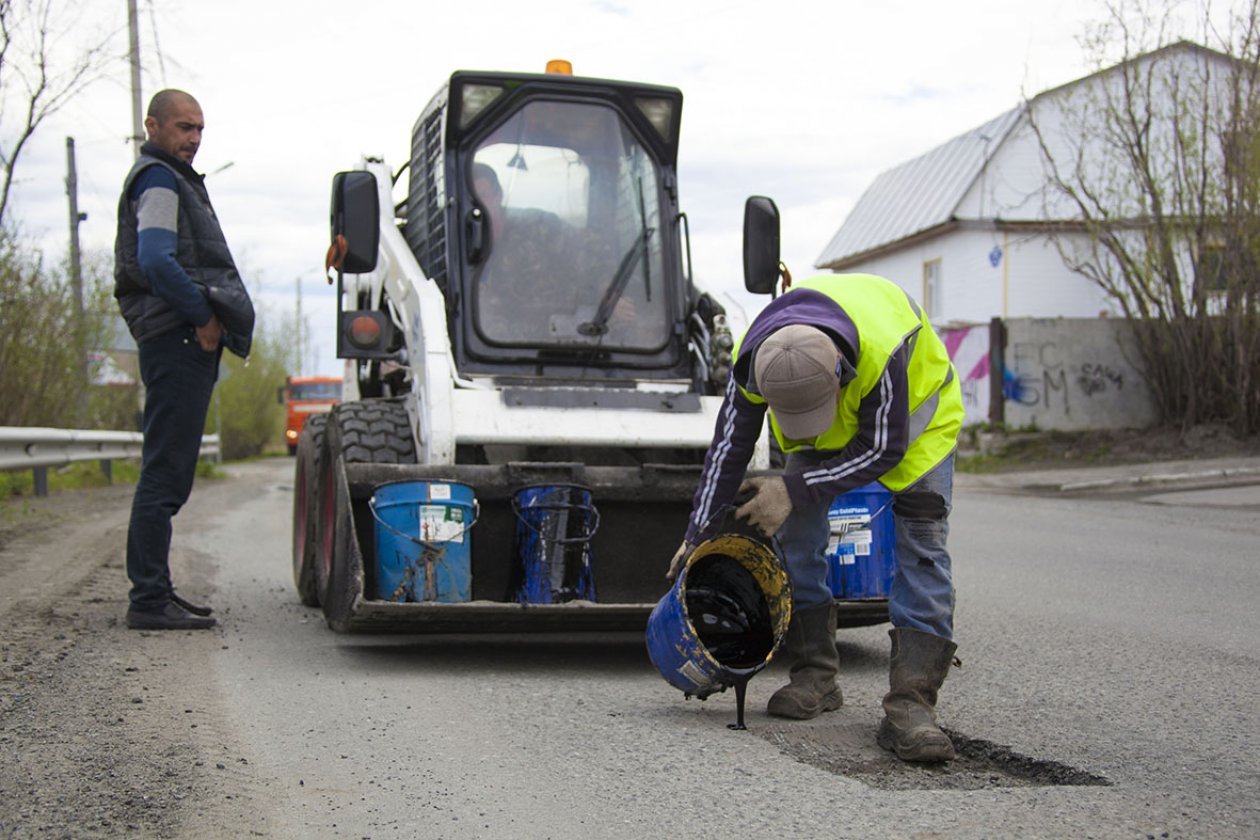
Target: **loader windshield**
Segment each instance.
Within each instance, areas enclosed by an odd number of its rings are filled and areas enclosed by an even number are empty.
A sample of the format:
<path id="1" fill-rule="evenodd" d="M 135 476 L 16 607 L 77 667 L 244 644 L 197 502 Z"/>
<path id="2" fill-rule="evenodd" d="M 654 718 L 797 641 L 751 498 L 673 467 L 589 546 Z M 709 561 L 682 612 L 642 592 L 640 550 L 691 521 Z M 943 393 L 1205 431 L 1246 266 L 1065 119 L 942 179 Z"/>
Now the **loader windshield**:
<path id="1" fill-rule="evenodd" d="M 469 176 L 476 207 L 484 214 L 482 255 L 472 274 L 474 327 L 487 343 L 509 346 L 597 346 L 634 351 L 656 351 L 668 341 L 670 323 L 665 282 L 659 174 L 655 161 L 613 108 L 596 104 L 535 100 L 526 103 L 475 147 Z"/>

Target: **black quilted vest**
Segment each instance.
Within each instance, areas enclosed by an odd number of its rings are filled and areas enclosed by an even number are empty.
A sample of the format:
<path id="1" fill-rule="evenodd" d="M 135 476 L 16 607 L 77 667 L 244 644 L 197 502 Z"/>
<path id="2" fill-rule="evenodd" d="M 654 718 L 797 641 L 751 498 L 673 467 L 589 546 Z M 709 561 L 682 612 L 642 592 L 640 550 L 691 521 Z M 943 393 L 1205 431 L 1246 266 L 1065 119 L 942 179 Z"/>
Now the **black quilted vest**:
<path id="1" fill-rule="evenodd" d="M 124 319 L 137 343 L 186 325 L 187 321 L 151 290 L 138 264 L 138 235 L 137 202 L 128 196 L 134 181 L 149 166 L 162 165 L 175 176 L 179 201 L 176 259 L 192 281 L 203 291 L 226 333 L 224 343 L 236 355 L 247 357 L 251 346 L 254 321 L 253 305 L 240 277 L 204 186 L 204 178 L 186 163 L 148 142 L 141 147 L 141 155 L 127 176 L 118 208 L 118 224 L 115 245 L 115 295 Z"/>

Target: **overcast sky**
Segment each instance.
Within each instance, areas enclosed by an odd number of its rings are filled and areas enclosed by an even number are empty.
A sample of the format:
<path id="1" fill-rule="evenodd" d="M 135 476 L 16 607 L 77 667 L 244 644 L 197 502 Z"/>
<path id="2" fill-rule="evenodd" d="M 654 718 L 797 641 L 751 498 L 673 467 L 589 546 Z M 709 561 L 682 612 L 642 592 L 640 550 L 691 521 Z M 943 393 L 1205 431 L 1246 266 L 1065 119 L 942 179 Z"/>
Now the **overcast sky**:
<path id="1" fill-rule="evenodd" d="M 322 279 L 330 178 L 366 154 L 383 156 L 395 170 L 407 159 L 412 125 L 429 99 L 454 69 L 541 72 L 548 58 L 568 58 L 578 74 L 677 86 L 684 94 L 679 172 L 681 204 L 689 217 L 696 274 L 735 291 L 742 290 L 741 240 L 743 200 L 752 193 L 773 196 L 783 213 L 783 256 L 795 276 L 804 277 L 874 176 L 1016 106 L 1021 98 L 1088 73 L 1077 38 L 1101 10 L 1096 0 L 965 0 L 924 2 L 641 0 L 429 2 L 425 0 L 251 0 L 139 0 L 144 102 L 161 87 L 185 88 L 202 102 L 207 126 L 195 167 L 203 171 L 232 249 L 266 318 L 294 312 L 298 283 L 312 340 L 306 372 L 341 373 L 333 354 L 332 295 Z M 75 138 L 83 249 L 111 254 L 119 186 L 132 160 L 125 0 L 57 3 L 62 51 L 99 32 L 114 31 L 117 59 L 108 75 L 42 126 L 17 165 L 19 182 L 11 213 L 52 259 L 62 259 L 67 247 L 66 136 Z M 14 112 L 8 103 L 0 133 L 10 136 Z"/>

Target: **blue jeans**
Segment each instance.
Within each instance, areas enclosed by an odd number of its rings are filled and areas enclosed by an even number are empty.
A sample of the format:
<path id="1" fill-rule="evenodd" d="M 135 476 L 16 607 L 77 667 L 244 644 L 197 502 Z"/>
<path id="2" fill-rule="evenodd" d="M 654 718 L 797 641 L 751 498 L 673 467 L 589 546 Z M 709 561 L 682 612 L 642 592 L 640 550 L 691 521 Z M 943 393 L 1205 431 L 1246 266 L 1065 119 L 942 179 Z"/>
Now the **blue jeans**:
<path id="1" fill-rule="evenodd" d="M 952 504 L 953 454 L 909 487 L 894 495 L 892 506 L 895 526 L 897 566 L 889 597 L 890 618 L 893 626 L 917 629 L 952 640 L 955 596 L 952 581 L 951 560 L 946 545 L 949 530 L 948 517 Z M 794 607 L 800 609 L 831 603 L 833 596 L 827 584 L 826 551 L 830 528 L 827 515 L 832 499 L 795 508 L 773 539 L 792 583 Z M 788 454 L 787 471 L 798 471 L 817 464 L 834 453 L 803 451 Z"/>
<path id="2" fill-rule="evenodd" d="M 134 494 L 127 543 L 127 572 L 132 584 L 129 601 L 138 610 L 158 610 L 168 601 L 172 587 L 169 570 L 171 520 L 187 500 L 192 489 L 210 397 L 217 375 L 219 352 L 204 352 L 189 326 L 148 339 L 139 346 L 140 373 L 146 389 L 143 423 L 142 471 Z"/>

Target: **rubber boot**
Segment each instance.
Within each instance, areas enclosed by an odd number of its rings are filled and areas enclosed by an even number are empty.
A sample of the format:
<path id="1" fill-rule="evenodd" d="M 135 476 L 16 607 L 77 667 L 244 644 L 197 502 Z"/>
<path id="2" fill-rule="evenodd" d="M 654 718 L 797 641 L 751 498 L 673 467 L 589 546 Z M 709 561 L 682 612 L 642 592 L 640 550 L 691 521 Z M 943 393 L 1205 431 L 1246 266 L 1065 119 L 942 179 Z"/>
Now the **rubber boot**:
<path id="1" fill-rule="evenodd" d="M 890 671 L 890 690 L 883 700 L 885 715 L 878 730 L 877 741 L 881 747 L 895 752 L 901 760 L 917 762 L 936 762 L 952 760 L 956 755 L 951 739 L 937 726 L 935 708 L 939 689 L 947 674 L 957 648 L 953 642 L 929 633 L 909 628 L 894 628 L 890 633 L 892 644 Z"/>
<path id="2" fill-rule="evenodd" d="M 842 694 L 836 682 L 839 658 L 835 643 L 836 625 L 836 613 L 834 604 L 827 604 L 801 610 L 793 613 L 785 639 L 785 649 L 790 665 L 790 683 L 774 693 L 768 702 L 767 711 L 771 715 L 802 720 L 811 719 L 824 712 L 836 710 L 842 705 Z"/>

